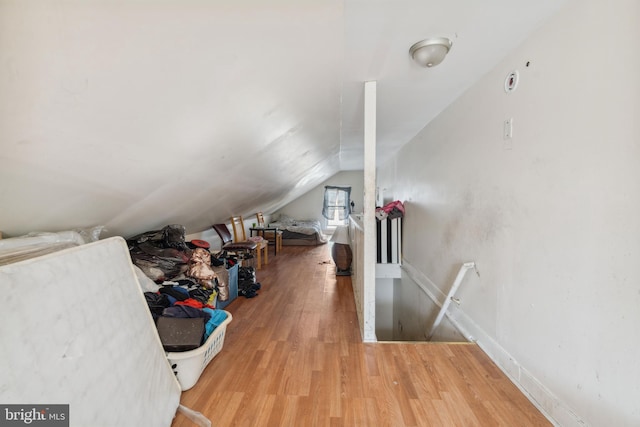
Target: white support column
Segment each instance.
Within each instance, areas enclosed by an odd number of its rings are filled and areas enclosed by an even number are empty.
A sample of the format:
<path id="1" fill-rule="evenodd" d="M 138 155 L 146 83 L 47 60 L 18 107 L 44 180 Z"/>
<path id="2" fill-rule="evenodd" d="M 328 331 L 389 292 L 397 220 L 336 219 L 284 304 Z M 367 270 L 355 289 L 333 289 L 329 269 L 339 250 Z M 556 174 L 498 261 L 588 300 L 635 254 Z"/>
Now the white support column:
<path id="1" fill-rule="evenodd" d="M 363 280 L 364 284 L 363 295 L 363 311 L 362 325 L 363 342 L 376 342 L 375 323 L 375 298 L 376 238 L 375 208 L 376 204 L 376 116 L 377 101 L 376 96 L 377 84 L 376 80 L 364 83 L 364 198 L 363 221 L 364 234 L 363 255 L 364 259 L 363 266 Z"/>

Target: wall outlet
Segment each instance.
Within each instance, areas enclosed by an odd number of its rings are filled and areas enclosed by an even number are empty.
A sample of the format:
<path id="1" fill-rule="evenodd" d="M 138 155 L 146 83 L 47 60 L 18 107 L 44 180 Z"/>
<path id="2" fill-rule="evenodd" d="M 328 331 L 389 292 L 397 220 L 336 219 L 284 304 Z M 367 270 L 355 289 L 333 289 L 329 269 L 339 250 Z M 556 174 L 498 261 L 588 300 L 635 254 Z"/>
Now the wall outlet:
<path id="1" fill-rule="evenodd" d="M 513 134 L 513 118 L 509 118 L 504 121 L 503 126 L 503 138 L 504 140 L 511 139 Z"/>

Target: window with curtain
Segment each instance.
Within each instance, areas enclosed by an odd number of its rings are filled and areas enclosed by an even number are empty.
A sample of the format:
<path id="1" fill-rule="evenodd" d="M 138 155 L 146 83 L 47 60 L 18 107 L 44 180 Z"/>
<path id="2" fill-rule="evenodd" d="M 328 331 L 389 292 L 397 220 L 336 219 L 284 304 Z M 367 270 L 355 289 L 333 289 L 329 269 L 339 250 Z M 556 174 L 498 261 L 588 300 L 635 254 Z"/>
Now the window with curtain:
<path id="1" fill-rule="evenodd" d="M 348 217 L 351 212 L 350 205 L 350 197 L 351 187 L 331 186 L 325 186 L 324 199 L 322 214 L 327 220 L 327 225 L 331 227 L 346 224 Z"/>

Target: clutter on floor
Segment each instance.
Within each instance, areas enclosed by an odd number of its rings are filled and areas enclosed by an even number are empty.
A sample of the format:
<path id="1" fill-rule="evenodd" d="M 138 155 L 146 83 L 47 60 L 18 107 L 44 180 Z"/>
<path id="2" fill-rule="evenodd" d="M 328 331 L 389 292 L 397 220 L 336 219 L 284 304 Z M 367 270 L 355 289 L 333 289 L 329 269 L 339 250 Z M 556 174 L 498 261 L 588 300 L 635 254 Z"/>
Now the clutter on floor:
<path id="1" fill-rule="evenodd" d="M 160 230 L 150 231 L 135 236 L 127 240 L 132 261 L 148 280 L 141 280 L 146 301 L 156 325 L 160 339 L 183 390 L 190 388 L 194 385 L 207 364 L 221 349 L 227 324 L 231 319 L 231 314 L 216 306 L 225 306 L 238 296 L 237 273 L 238 266 L 236 257 L 225 251 L 214 254 L 210 252 L 208 242 L 201 240 L 185 241 L 185 228 L 180 225 L 169 225 Z"/>
<path id="2" fill-rule="evenodd" d="M 252 267 L 240 267 L 238 275 L 238 294 L 243 296 L 247 298 L 252 298 L 258 295 L 257 292 L 261 287 L 261 285 L 258 281 L 257 283 L 255 271 Z"/>
<path id="3" fill-rule="evenodd" d="M 170 225 L 161 230 L 144 233 L 126 241 L 120 237 L 98 240 L 102 228 L 53 233 L 36 233 L 0 241 L 0 284 L 8 298 L 14 302 L 6 316 L 3 351 L 6 368 L 22 374 L 13 376 L 5 391 L 21 402 L 69 402 L 62 406 L 73 412 L 73 418 L 81 424 L 126 425 L 169 425 L 177 408 L 201 416 L 197 412 L 178 406 L 180 391 L 193 387 L 208 364 L 222 349 L 231 314 L 215 306 L 224 306 L 237 297 L 237 259 L 231 254 L 211 254 L 207 241 L 184 242 L 184 226 Z M 105 399 L 125 410 L 119 411 L 99 411 Z M 40 325 L 32 328 L 27 319 L 35 319 Z M 33 351 L 30 338 L 37 341 L 37 351 Z M 31 290 L 38 293 L 38 299 L 28 295 Z M 17 325 L 24 325 L 29 329 L 23 333 Z M 47 286 L 31 286 L 39 281 Z M 37 314 L 27 307 L 37 307 Z M 100 304 L 93 303 L 99 294 Z M 43 387 L 43 380 L 52 386 Z M 145 404 L 138 402 L 141 396 Z"/>

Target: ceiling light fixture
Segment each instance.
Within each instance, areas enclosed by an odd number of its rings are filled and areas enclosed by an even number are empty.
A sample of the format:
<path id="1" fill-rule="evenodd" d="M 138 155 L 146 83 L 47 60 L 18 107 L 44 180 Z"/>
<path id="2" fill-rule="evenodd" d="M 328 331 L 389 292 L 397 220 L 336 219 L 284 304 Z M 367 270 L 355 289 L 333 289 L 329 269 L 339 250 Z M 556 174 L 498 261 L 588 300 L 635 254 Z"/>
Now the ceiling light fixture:
<path id="1" fill-rule="evenodd" d="M 436 38 L 431 38 L 420 41 L 411 46 L 409 52 L 414 61 L 423 67 L 432 67 L 442 62 L 452 46 L 452 42 L 447 38 L 440 37 Z"/>

